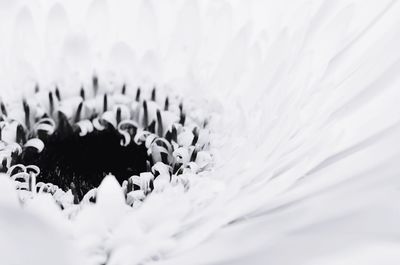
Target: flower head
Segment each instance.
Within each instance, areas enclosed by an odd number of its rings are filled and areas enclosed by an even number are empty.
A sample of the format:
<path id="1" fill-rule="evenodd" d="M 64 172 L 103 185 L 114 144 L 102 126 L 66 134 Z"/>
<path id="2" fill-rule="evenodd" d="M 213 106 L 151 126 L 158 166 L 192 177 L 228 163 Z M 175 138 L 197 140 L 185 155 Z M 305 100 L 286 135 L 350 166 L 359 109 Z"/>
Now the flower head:
<path id="1" fill-rule="evenodd" d="M 0 58 L 1 120 L 0 167 L 2 171 L 0 182 L 0 227 L 9 227 L 5 243 L 0 239 L 0 251 L 6 251 L 10 261 L 25 257 L 35 263 L 43 252 L 29 252 L 30 240 L 46 230 L 55 237 L 40 237 L 37 244 L 70 264 L 185 264 L 234 263 L 316 264 L 339 263 L 350 260 L 350 264 L 397 261 L 397 210 L 398 141 L 399 137 L 398 116 L 392 113 L 399 113 L 397 77 L 399 5 L 394 2 L 368 3 L 356 0 L 353 4 L 343 1 L 227 1 L 70 1 L 63 3 L 43 0 L 39 2 L 0 1 Z M 29 240 L 15 236 L 14 219 L 19 219 Z M 63 256 L 79 258 L 72 262 Z"/>

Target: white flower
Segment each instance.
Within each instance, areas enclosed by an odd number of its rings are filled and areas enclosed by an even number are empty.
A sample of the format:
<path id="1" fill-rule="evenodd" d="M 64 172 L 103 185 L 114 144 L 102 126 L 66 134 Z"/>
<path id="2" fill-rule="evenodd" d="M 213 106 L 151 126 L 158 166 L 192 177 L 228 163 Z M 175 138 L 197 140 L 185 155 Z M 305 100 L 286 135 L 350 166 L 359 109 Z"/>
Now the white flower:
<path id="1" fill-rule="evenodd" d="M 200 1 L 70 1 L 62 3 L 48 0 L 36 2 L 20 1 L 0 1 L 0 47 L 1 123 L 0 166 L 7 175 L 0 175 L 0 257 L 5 264 L 80 264 L 343 264 L 398 264 L 398 211 L 399 135 L 398 42 L 400 5 L 394 2 L 332 1 Z M 147 172 L 135 172 L 122 179 L 108 175 L 102 182 L 87 184 L 87 179 L 58 171 L 67 162 L 56 158 L 50 163 L 46 160 L 39 169 L 23 166 L 12 167 L 29 150 L 40 156 L 49 146 L 43 138 L 62 129 L 61 136 L 68 135 L 72 127 L 82 137 L 111 128 L 116 133 L 119 146 L 142 145 L 142 155 L 152 161 L 142 163 Z M 90 149 L 97 156 L 86 177 L 107 164 L 101 160 L 113 144 L 101 140 Z M 65 176 L 64 187 L 40 182 L 40 176 Z M 45 173 L 46 167 L 54 163 L 58 165 Z M 80 159 L 82 166 L 91 162 Z M 84 143 L 71 148 L 77 151 Z M 65 150 L 57 146 L 53 152 Z M 48 253 L 49 259 L 40 259 Z"/>

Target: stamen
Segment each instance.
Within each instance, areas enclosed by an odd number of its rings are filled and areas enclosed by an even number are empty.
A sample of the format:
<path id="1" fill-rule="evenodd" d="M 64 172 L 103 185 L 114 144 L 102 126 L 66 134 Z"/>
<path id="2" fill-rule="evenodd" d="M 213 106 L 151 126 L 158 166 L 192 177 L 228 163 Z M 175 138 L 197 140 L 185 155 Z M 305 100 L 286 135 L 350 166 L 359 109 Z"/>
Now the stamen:
<path id="1" fill-rule="evenodd" d="M 84 101 L 85 99 L 85 91 L 83 85 L 80 90 L 80 96 Z"/>
<path id="2" fill-rule="evenodd" d="M 60 92 L 58 86 L 56 86 L 55 93 L 56 97 L 58 101 L 61 101 L 61 97 Z"/>
<path id="3" fill-rule="evenodd" d="M 183 104 L 182 101 L 179 105 L 179 108 L 181 114 L 183 111 Z"/>
<path id="4" fill-rule="evenodd" d="M 136 95 L 136 98 L 135 98 L 138 103 L 140 101 L 141 89 L 142 88 L 138 87 Z"/>
<path id="5" fill-rule="evenodd" d="M 75 116 L 75 120 L 74 118 L 75 123 L 79 122 L 81 118 L 81 114 L 83 106 L 83 101 L 79 103 Z"/>
<path id="6" fill-rule="evenodd" d="M 152 133 L 155 133 L 155 130 L 156 122 L 153 120 L 147 128 L 148 131 Z"/>
<path id="7" fill-rule="evenodd" d="M 103 101 L 103 112 L 106 112 L 108 108 L 108 98 L 107 94 L 104 94 Z"/>
<path id="8" fill-rule="evenodd" d="M 167 132 L 166 137 L 166 139 L 170 142 L 175 141 L 173 142 L 177 142 L 177 131 L 175 126 L 173 124 L 171 130 Z"/>
<path id="9" fill-rule="evenodd" d="M 2 173 L 6 173 L 8 169 L 7 166 L 7 159 L 5 158 L 4 157 L 1 163 L 2 166 L 0 172 Z"/>
<path id="10" fill-rule="evenodd" d="M 24 129 L 22 125 L 20 124 L 18 124 L 16 132 L 16 141 L 19 145 L 23 145 L 26 141 L 26 134 Z"/>
<path id="11" fill-rule="evenodd" d="M 158 136 L 162 137 L 163 135 L 163 127 L 161 114 L 160 110 L 157 110 L 157 115 L 158 131 L 157 129 Z"/>
<path id="12" fill-rule="evenodd" d="M 191 145 L 195 146 L 198 140 L 199 136 L 199 131 L 197 127 L 194 127 L 192 131 L 192 132 L 194 136 L 193 140 Z"/>
<path id="13" fill-rule="evenodd" d="M 186 115 L 185 113 L 181 112 L 180 117 L 179 123 L 183 126 L 185 125 Z"/>
<path id="14" fill-rule="evenodd" d="M 156 87 L 154 87 L 151 94 L 151 101 L 156 101 Z"/>
<path id="15" fill-rule="evenodd" d="M 23 99 L 23 107 L 25 115 L 25 123 L 28 130 L 30 127 L 30 109 L 25 99 Z"/>
<path id="16" fill-rule="evenodd" d="M 192 153 L 190 159 L 191 162 L 194 162 L 196 160 L 198 152 L 196 148 L 195 148 Z"/>
<path id="17" fill-rule="evenodd" d="M 50 90 L 48 97 L 49 97 L 49 114 L 52 115 L 54 110 L 54 103 L 53 94 Z"/>
<path id="18" fill-rule="evenodd" d="M 147 103 L 145 99 L 143 102 L 143 127 L 146 128 L 148 123 L 148 112 Z"/>
<path id="19" fill-rule="evenodd" d="M 170 98 L 166 97 L 164 106 L 164 110 L 167 111 L 168 111 L 169 107 L 169 99 Z"/>
<path id="20" fill-rule="evenodd" d="M 95 95 L 97 95 L 98 90 L 99 86 L 98 78 L 95 74 L 92 79 L 92 83 L 94 94 Z"/>
<path id="21" fill-rule="evenodd" d="M 117 126 L 121 121 L 121 109 L 122 108 L 118 107 L 116 112 L 116 116 Z"/>
<path id="22" fill-rule="evenodd" d="M 1 111 L 4 116 L 7 116 L 7 112 L 4 102 L 0 102 L 0 107 Z"/>

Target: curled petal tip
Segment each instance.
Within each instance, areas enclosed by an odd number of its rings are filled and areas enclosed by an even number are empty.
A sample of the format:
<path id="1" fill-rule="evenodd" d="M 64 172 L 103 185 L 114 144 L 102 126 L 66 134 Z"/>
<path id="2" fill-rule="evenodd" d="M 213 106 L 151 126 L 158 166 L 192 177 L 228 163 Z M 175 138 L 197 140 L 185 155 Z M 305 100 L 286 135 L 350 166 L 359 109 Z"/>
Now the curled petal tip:
<path id="1" fill-rule="evenodd" d="M 31 138 L 33 139 L 29 139 L 24 146 L 24 147 L 28 148 L 27 147 L 33 148 L 35 149 L 37 153 L 41 153 L 43 150 L 45 146 L 43 142 L 43 141 L 38 138 Z"/>

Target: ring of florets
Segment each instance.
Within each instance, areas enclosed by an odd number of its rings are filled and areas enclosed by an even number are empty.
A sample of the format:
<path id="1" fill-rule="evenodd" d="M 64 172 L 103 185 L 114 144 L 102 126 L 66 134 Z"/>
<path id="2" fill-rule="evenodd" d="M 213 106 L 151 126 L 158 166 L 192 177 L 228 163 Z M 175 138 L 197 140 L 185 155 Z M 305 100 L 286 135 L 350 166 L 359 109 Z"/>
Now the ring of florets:
<path id="1" fill-rule="evenodd" d="M 35 92 L 29 99 L 24 98 L 21 105 L 9 108 L 4 102 L 0 102 L 0 171 L 7 174 L 14 180 L 22 201 L 39 193 L 50 193 L 63 209 L 70 204 L 95 201 L 97 187 L 105 175 L 113 174 L 121 184 L 128 204 L 132 205 L 142 202 L 149 193 L 161 191 L 169 185 L 180 185 L 187 189 L 190 182 L 190 176 L 203 171 L 208 168 L 211 162 L 208 122 L 206 118 L 193 116 L 185 110 L 182 100 L 176 97 L 157 96 L 157 88 L 151 89 L 149 97 L 143 97 L 144 90 L 138 87 L 133 95 L 129 95 L 127 86 L 107 92 L 101 91 L 98 78 L 94 77 L 89 92 L 82 87 L 78 95 L 63 99 L 59 87 L 49 91 L 42 91 L 36 85 Z M 17 118 L 13 117 L 12 112 L 21 114 Z"/>

